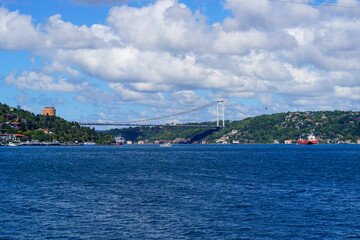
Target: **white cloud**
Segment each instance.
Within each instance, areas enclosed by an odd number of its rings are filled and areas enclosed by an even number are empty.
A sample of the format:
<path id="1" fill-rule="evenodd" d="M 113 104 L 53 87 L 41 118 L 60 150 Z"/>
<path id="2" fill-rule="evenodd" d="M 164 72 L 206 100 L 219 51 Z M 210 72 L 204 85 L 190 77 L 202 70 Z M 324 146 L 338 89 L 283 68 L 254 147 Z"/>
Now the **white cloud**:
<path id="1" fill-rule="evenodd" d="M 120 4 L 124 4 L 132 1 L 134 0 L 69 0 L 70 2 L 83 5 L 92 5 L 96 6 L 101 5 L 109 5 Z"/>
<path id="2" fill-rule="evenodd" d="M 78 71 L 74 69 L 69 66 L 65 65 L 62 63 L 57 61 L 53 61 L 50 65 L 47 65 L 41 68 L 41 70 L 43 73 L 50 74 L 54 73 L 63 74 L 68 74 L 73 77 L 80 77 L 81 75 L 82 74 Z"/>
<path id="3" fill-rule="evenodd" d="M 9 50 L 13 50 L 34 49 L 38 48 L 41 43 L 43 39 L 42 35 L 33 25 L 31 16 L 23 15 L 18 12 L 19 11 L 9 12 L 7 9 L 0 7 L 0 49 Z"/>
<path id="4" fill-rule="evenodd" d="M 141 8 L 137 8 L 125 6 L 111 8 L 107 21 L 112 28 L 114 28 L 124 42 L 137 48 L 150 50 L 161 49 L 172 51 L 181 50 L 191 50 L 198 51 L 205 48 L 209 39 L 206 38 L 207 27 L 203 18 L 200 14 L 193 15 L 190 9 L 174 0 L 162 0 Z"/>
<path id="5" fill-rule="evenodd" d="M 111 46 L 121 46 L 121 41 L 119 36 L 113 32 L 109 26 L 95 24 L 90 27 L 84 26 L 78 26 L 71 23 L 63 21 L 60 14 L 52 16 L 42 25 L 40 24 L 35 27 L 32 22 L 32 16 L 21 14 L 17 11 L 11 12 L 5 8 L 0 7 L 0 49 L 7 50 L 31 50 L 35 51 L 58 48 L 68 48 L 72 49 L 85 48 L 95 48 Z"/>
<path id="6" fill-rule="evenodd" d="M 61 19 L 61 14 L 52 15 L 43 25 L 33 26 L 31 17 L 0 8 L 0 48 L 10 50 L 30 49 L 35 54 L 48 60 L 45 65 L 29 72 L 25 71 L 18 76 L 12 72 L 6 79 L 7 83 L 16 85 L 19 89 L 23 89 L 77 92 L 77 100 L 82 102 L 119 103 L 131 103 L 158 107 L 163 106 L 175 109 L 177 104 L 198 105 L 215 96 L 238 98 L 250 98 L 261 104 L 273 103 L 274 109 L 286 111 L 291 107 L 320 109 L 339 108 L 349 104 L 350 108 L 359 106 L 360 72 L 360 18 L 357 14 L 360 10 L 348 9 L 314 7 L 303 4 L 290 4 L 266 1 L 228 0 L 224 2 L 225 8 L 231 11 L 233 16 L 212 25 L 207 24 L 206 17 L 175 0 L 161 0 L 142 7 L 119 6 L 110 9 L 106 25 L 79 26 Z M 63 75 L 84 79 L 88 78 L 97 79 L 102 87 L 98 89 L 58 77 Z M 205 90 L 212 93 L 202 97 L 198 94 L 198 90 Z M 95 1 L 77 0 L 83 4 L 96 4 Z M 111 4 L 117 2 L 109 0 L 100 3 Z"/>
<path id="7" fill-rule="evenodd" d="M 87 83 L 83 83 L 79 85 L 75 85 L 68 82 L 68 80 L 61 78 L 56 82 L 52 76 L 46 75 L 42 73 L 24 71 L 18 76 L 16 76 L 16 72 L 12 72 L 5 78 L 5 82 L 16 86 L 20 89 L 26 89 L 42 91 L 49 91 L 70 92 L 74 92 L 82 90 L 83 88 L 87 86 Z"/>
<path id="8" fill-rule="evenodd" d="M 47 34 L 47 39 L 46 43 L 48 47 L 55 48 L 82 48 L 91 46 L 92 42 L 91 43 L 92 37 L 91 30 L 86 26 L 82 26 L 80 27 L 76 26 L 69 22 L 64 22 L 61 18 L 61 14 L 57 14 L 50 17 L 44 26 L 44 30 Z"/>
<path id="9" fill-rule="evenodd" d="M 195 105 L 202 106 L 200 105 L 205 105 L 209 103 L 206 99 L 198 94 L 194 91 L 190 90 L 181 90 L 183 91 L 178 91 L 171 94 L 170 93 L 169 100 L 176 103 L 179 107 L 177 108 L 189 108 L 189 106 L 192 107 Z"/>
<path id="10" fill-rule="evenodd" d="M 249 1 L 247 0 L 227 0 L 225 3 L 225 7 L 233 12 L 234 18 L 227 18 L 224 22 L 224 28 L 229 31 L 237 30 L 258 29 L 267 30 L 288 28 L 294 26 L 298 26 L 311 24 L 318 19 L 320 14 L 318 10 L 310 6 L 303 4 L 289 4 L 277 2 L 270 2 L 266 0 Z"/>
<path id="11" fill-rule="evenodd" d="M 46 23 L 43 27 L 43 29 L 46 33 L 46 48 L 68 48 L 72 49 L 85 48 L 94 48 L 105 47 L 111 45 L 120 45 L 120 38 L 107 26 L 96 24 L 92 25 L 90 28 L 84 25 L 82 26 L 78 26 L 74 25 L 70 22 L 64 22 L 61 18 L 61 14 L 57 14 L 50 17 Z"/>
<path id="12" fill-rule="evenodd" d="M 360 100 L 360 87 L 347 87 L 335 86 L 334 91 L 335 89 L 335 95 L 340 98 L 345 99 L 356 100 Z"/>
<path id="13" fill-rule="evenodd" d="M 251 30 L 249 31 L 234 31 L 230 32 L 220 31 L 217 36 L 217 38 L 214 43 L 214 48 L 217 52 L 221 53 L 230 54 L 249 54 L 252 50 L 256 49 L 271 50 L 276 50 L 292 48 L 296 46 L 295 40 L 288 34 L 284 32 L 266 32 L 255 30 Z"/>

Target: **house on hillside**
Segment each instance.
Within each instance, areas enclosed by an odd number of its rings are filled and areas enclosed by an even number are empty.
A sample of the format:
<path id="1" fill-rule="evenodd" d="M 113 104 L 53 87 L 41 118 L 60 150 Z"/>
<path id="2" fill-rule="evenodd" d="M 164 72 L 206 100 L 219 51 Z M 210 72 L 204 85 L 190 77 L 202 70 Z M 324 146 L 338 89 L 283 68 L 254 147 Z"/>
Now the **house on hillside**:
<path id="1" fill-rule="evenodd" d="M 21 125 L 21 123 L 17 122 L 12 122 L 8 125 L 11 127 L 15 129 L 20 129 Z"/>
<path id="2" fill-rule="evenodd" d="M 125 144 L 125 139 L 122 137 L 115 137 L 114 139 L 117 145 L 118 144 Z"/>
<path id="3" fill-rule="evenodd" d="M 24 136 L 25 135 L 19 134 L 11 134 L 3 133 L 5 134 L 0 134 L 0 142 L 15 141 L 16 141 L 20 142 Z"/>
<path id="4" fill-rule="evenodd" d="M 24 136 L 25 135 L 19 134 L 14 134 L 16 141 L 20 142 Z"/>

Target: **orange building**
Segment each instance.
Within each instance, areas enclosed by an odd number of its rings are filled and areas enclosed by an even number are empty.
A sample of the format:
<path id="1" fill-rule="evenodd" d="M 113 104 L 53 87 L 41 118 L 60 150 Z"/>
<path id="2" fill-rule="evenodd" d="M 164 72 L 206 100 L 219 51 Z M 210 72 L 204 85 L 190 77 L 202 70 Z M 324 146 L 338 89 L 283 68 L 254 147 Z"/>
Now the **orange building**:
<path id="1" fill-rule="evenodd" d="M 54 116 L 56 115 L 56 111 L 54 107 L 45 107 L 43 110 L 43 115 Z"/>

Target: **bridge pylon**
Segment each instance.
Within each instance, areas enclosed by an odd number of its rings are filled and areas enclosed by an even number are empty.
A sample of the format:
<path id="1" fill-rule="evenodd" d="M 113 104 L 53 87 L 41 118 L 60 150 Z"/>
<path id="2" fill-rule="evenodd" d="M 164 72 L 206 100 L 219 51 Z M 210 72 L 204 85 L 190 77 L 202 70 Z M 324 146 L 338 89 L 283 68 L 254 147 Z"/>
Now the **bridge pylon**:
<path id="1" fill-rule="evenodd" d="M 220 127 L 219 123 L 219 119 L 222 118 L 222 127 L 225 127 L 225 111 L 224 100 L 218 100 L 216 101 L 217 105 L 217 127 Z M 220 109 L 222 106 L 222 110 L 219 111 L 219 107 Z"/>

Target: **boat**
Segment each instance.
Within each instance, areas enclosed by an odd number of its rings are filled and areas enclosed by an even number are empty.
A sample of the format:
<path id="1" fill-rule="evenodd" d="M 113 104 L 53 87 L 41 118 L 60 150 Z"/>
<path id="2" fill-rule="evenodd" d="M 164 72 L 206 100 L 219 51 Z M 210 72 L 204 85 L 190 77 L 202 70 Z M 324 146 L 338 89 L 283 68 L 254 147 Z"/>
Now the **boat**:
<path id="1" fill-rule="evenodd" d="M 94 146 L 97 144 L 94 142 L 84 142 L 83 145 L 86 146 Z"/>
<path id="2" fill-rule="evenodd" d="M 12 142 L 10 142 L 9 141 L 8 146 L 13 146 L 11 147 L 15 146 L 17 146 L 19 145 Z"/>
<path id="3" fill-rule="evenodd" d="M 307 140 L 303 139 L 301 139 L 297 140 L 299 146 L 300 145 L 313 145 L 318 143 L 318 142 L 315 136 L 311 134 L 309 135 Z"/>
<path id="4" fill-rule="evenodd" d="M 163 143 L 165 144 L 161 144 L 158 146 L 163 147 L 170 147 L 173 145 L 170 143 Z"/>

